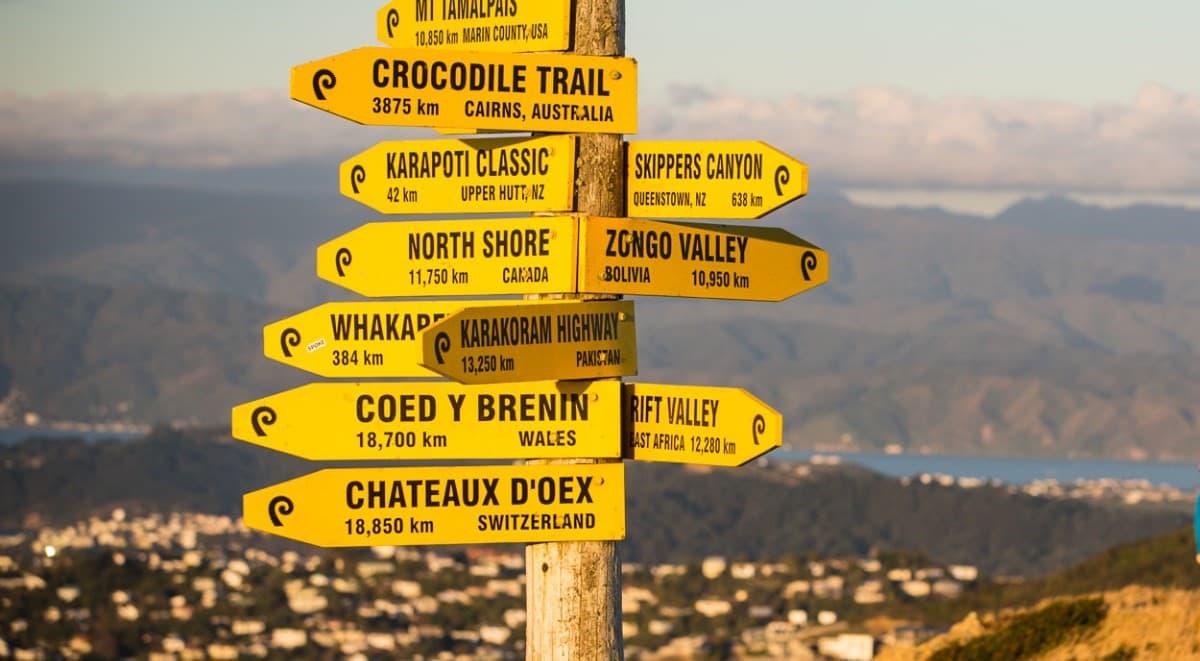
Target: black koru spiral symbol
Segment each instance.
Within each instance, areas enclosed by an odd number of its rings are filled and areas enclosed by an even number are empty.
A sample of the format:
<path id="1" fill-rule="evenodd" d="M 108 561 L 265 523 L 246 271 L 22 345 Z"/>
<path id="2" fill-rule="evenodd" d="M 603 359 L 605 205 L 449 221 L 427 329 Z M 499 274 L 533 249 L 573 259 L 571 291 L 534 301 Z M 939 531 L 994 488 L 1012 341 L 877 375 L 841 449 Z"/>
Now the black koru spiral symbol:
<path id="1" fill-rule="evenodd" d="M 781 165 L 775 169 L 775 189 L 778 195 L 783 195 L 782 187 L 790 182 L 790 172 L 787 166 Z"/>
<path id="2" fill-rule="evenodd" d="M 287 328 L 282 331 L 280 339 L 280 343 L 282 351 L 285 357 L 292 358 L 292 353 L 290 347 L 295 347 L 300 344 L 301 338 L 299 331 L 294 328 Z"/>
<path id="3" fill-rule="evenodd" d="M 439 365 L 444 364 L 443 352 L 451 350 L 451 341 L 449 335 L 445 332 L 439 332 L 435 337 L 434 343 L 435 353 L 435 358 Z"/>
<path id="4" fill-rule="evenodd" d="M 394 37 L 394 28 L 398 27 L 400 23 L 399 11 L 393 8 L 388 11 L 386 19 L 387 31 L 388 37 L 390 38 Z"/>
<path id="5" fill-rule="evenodd" d="M 314 73 L 312 80 L 312 85 L 314 93 L 317 99 L 323 101 L 327 99 L 324 90 L 331 90 L 336 84 L 336 77 L 333 72 L 327 69 L 320 69 Z"/>
<path id="6" fill-rule="evenodd" d="M 760 441 L 760 435 L 766 432 L 766 422 L 764 416 L 760 414 L 756 414 L 753 420 L 752 427 L 752 436 L 754 444 L 758 445 Z"/>
<path id="7" fill-rule="evenodd" d="M 269 502 L 268 509 L 269 516 L 274 526 L 279 527 L 283 525 L 279 515 L 288 516 L 294 511 L 294 504 L 292 500 L 286 496 L 280 495 L 275 497 Z"/>
<path id="8" fill-rule="evenodd" d="M 801 260 L 802 274 L 805 281 L 810 281 L 811 279 L 810 270 L 817 268 L 818 264 L 818 259 L 814 252 L 810 250 L 803 252 Z"/>
<path id="9" fill-rule="evenodd" d="M 365 181 L 366 175 L 365 169 L 360 163 L 353 166 L 350 177 L 352 189 L 355 194 L 359 194 L 360 190 L 358 185 Z"/>
<path id="10" fill-rule="evenodd" d="M 262 437 L 267 436 L 264 426 L 272 426 L 276 421 L 276 412 L 271 408 L 267 406 L 259 406 L 252 411 L 251 416 L 251 424 L 257 436 Z"/>
<path id="11" fill-rule="evenodd" d="M 344 267 L 349 266 L 352 262 L 352 254 L 348 248 L 342 247 L 337 250 L 335 257 L 335 265 L 339 277 L 345 277 Z"/>

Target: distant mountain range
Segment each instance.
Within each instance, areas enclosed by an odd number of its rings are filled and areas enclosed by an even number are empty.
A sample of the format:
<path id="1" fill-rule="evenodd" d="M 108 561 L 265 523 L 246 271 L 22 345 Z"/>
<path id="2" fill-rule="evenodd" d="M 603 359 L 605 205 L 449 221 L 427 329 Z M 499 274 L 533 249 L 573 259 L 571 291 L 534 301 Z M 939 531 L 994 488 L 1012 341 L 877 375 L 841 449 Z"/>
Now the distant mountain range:
<path id="1" fill-rule="evenodd" d="M 895 443 L 907 449 L 955 453 L 1177 459 L 1200 459 L 1200 221 L 1198 212 L 1149 206 L 1107 211 L 1058 198 L 1024 201 L 989 220 L 924 210 L 891 211 L 856 207 L 832 192 L 821 190 L 757 222 L 786 228 L 830 252 L 831 283 L 779 304 L 639 298 L 640 379 L 747 387 L 785 414 L 786 439 L 795 447 L 873 450 Z M 0 182 L 6 241 L 0 243 L 0 401 L 0 416 L 30 409 L 52 419 L 225 422 L 230 406 L 310 379 L 261 357 L 261 325 L 321 302 L 359 298 L 315 278 L 315 246 L 380 215 L 330 192 L 238 192 L 43 180 Z"/>
<path id="2" fill-rule="evenodd" d="M 714 554 L 755 559 L 809 554 L 867 555 L 873 550 L 924 554 L 934 561 L 973 564 L 990 574 L 1037 575 L 1067 566 L 1111 546 L 1179 528 L 1187 523 L 1187 514 L 1036 498 L 994 487 L 967 489 L 901 482 L 854 466 L 808 466 L 798 473 L 793 465 L 712 469 L 626 461 L 627 538 L 622 547 L 623 559 L 646 562 L 684 562 Z M 69 523 L 122 506 L 136 512 L 198 511 L 241 516 L 241 494 L 328 466 L 304 461 L 230 439 L 218 431 L 158 429 L 140 440 L 86 443 L 68 440 L 33 440 L 0 449 L 0 529 Z"/>

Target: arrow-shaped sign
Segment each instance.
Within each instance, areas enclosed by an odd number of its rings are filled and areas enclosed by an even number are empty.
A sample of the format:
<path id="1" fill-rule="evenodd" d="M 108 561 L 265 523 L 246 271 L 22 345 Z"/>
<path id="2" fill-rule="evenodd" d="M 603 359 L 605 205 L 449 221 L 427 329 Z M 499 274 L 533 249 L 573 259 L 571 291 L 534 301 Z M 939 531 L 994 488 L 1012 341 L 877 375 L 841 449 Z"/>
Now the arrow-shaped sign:
<path id="1" fill-rule="evenodd" d="M 504 306 L 509 305 L 538 305 L 536 301 L 459 301 L 367 302 L 337 302 L 324 304 L 263 327 L 264 355 L 269 358 L 322 376 L 379 378 L 394 377 L 430 377 L 438 374 L 422 367 L 422 331 L 448 315 L 468 305 Z"/>
<path id="2" fill-rule="evenodd" d="M 488 220 L 383 222 L 366 224 L 317 248 L 317 276 L 366 296 L 422 296 L 563 293 L 575 290 L 578 222 L 571 216 L 540 216 L 536 217 Z"/>
<path id="3" fill-rule="evenodd" d="M 627 213 L 634 217 L 667 218 L 756 219 L 806 194 L 808 169 L 805 164 L 760 141 L 632 141 L 627 144 Z"/>
<path id="4" fill-rule="evenodd" d="M 722 466 L 740 466 L 782 445 L 782 415 L 743 389 L 701 386 L 624 383 L 623 454 L 627 459 Z"/>
<path id="5" fill-rule="evenodd" d="M 465 51 L 363 47 L 291 68 L 290 98 L 366 125 L 496 129 L 522 131 L 597 133 L 637 133 L 637 74 L 635 61 L 628 58 L 551 54 L 518 54 Z"/>
<path id="6" fill-rule="evenodd" d="M 528 543 L 576 540 L 620 540 L 625 534 L 624 466 L 622 461 L 598 464 L 437 467 L 351 468 L 325 469 L 243 495 L 243 518 L 248 528 L 323 547 L 392 546 L 492 543 Z"/>
<path id="7" fill-rule="evenodd" d="M 367 296 L 419 296 L 563 293 L 618 294 L 771 301 L 782 300 L 828 282 L 827 253 L 780 228 L 669 222 L 607 217 L 541 216 L 530 218 L 477 221 L 427 221 L 367 224 L 317 248 L 318 276 Z"/>
<path id="8" fill-rule="evenodd" d="M 307 384 L 232 408 L 232 437 L 309 460 L 401 460 L 620 457 L 621 387 L 616 381 L 536 382 L 471 386 L 442 381 L 387 383 L 324 382 Z"/>
<path id="9" fill-rule="evenodd" d="M 423 338 L 423 365 L 442 375 L 463 383 L 495 383 L 558 379 L 590 379 L 633 375 L 637 373 L 637 352 L 633 301 L 539 301 L 536 305 L 501 307 L 482 305 L 465 307 L 427 329 Z"/>
<path id="10" fill-rule="evenodd" d="M 765 301 L 779 301 L 813 288 L 828 281 L 828 258 L 823 250 L 779 228 L 754 227 L 653 221 L 624 218 L 586 217 L 581 221 L 581 244 L 578 287 L 582 292 Z"/>
<path id="11" fill-rule="evenodd" d="M 484 51 L 527 52 L 568 50 L 570 46 L 570 0 L 539 0 L 535 2 L 478 2 L 469 4 L 431 0 L 393 0 L 377 12 L 377 34 L 380 41 L 396 48 L 439 48 Z"/>
<path id="12" fill-rule="evenodd" d="M 574 193 L 575 138 L 571 136 L 545 136 L 534 138 L 517 137 L 450 140 L 387 141 L 378 144 L 340 164 L 340 187 L 342 194 L 384 214 L 484 213 L 562 211 L 572 209 Z"/>

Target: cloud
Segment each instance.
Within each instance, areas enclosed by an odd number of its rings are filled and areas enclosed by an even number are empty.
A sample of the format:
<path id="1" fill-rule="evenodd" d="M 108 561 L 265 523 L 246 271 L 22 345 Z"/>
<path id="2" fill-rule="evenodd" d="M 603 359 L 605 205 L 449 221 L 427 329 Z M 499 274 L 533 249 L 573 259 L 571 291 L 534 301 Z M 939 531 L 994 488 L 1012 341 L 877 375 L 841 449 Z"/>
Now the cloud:
<path id="1" fill-rule="evenodd" d="M 666 104 L 640 108 L 641 139 L 761 139 L 807 162 L 814 176 L 851 185 L 869 186 L 1169 192 L 1200 191 L 1200 98 L 1148 83 L 1129 102 L 1090 107 L 1037 99 L 928 98 L 895 88 L 867 87 L 833 99 L 793 94 L 755 98 L 694 85 L 675 88 Z M 282 92 L 254 92 L 161 97 L 111 97 L 80 95 L 57 95 L 33 98 L 0 93 L 0 158 L 44 163 L 79 160 L 125 167 L 214 168 L 270 165 L 305 159 L 342 160 L 382 139 L 433 137 L 429 130 L 363 127 L 291 101 Z"/>
<path id="2" fill-rule="evenodd" d="M 0 93 L 0 155 L 7 160 L 47 164 L 64 161 L 100 162 L 119 167 L 204 168 L 251 167 L 339 155 L 343 159 L 379 140 L 416 136 L 417 130 L 361 126 L 291 101 L 282 93 L 257 91 L 252 92 L 174 96 L 141 96 L 116 98 L 97 95 L 54 95 L 32 98 Z"/>
<path id="3" fill-rule="evenodd" d="M 1127 191 L 1200 191 L 1200 99 L 1153 84 L 1144 86 L 1130 103 L 1088 107 L 1037 99 L 993 100 L 966 98 L 927 98 L 897 89 L 878 87 L 862 88 L 842 98 L 818 98 L 796 95 L 773 98 L 752 98 L 726 93 L 681 90 L 673 102 L 642 114 L 643 127 L 661 139 L 762 139 L 807 162 L 812 173 L 848 184 L 903 187 L 998 188 Z"/>

